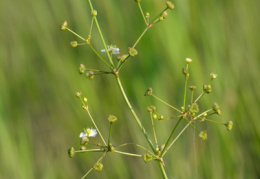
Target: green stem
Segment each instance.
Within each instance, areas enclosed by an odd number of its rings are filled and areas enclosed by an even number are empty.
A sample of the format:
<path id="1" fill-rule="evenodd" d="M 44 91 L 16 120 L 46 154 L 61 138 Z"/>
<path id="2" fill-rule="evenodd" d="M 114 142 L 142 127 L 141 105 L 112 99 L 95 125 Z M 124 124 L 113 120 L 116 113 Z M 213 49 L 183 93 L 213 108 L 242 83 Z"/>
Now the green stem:
<path id="1" fill-rule="evenodd" d="M 195 103 L 206 93 L 204 92 L 193 102 Z"/>
<path id="2" fill-rule="evenodd" d="M 155 130 L 154 125 L 152 114 L 152 112 L 150 112 L 151 121 L 153 129 L 154 137 L 156 145 L 157 148 L 158 146 L 158 144 Z"/>
<path id="3" fill-rule="evenodd" d="M 147 141 L 154 153 L 156 153 L 155 149 L 150 139 L 149 138 L 147 133 L 145 129 L 141 123 L 132 106 L 128 99 L 128 97 L 126 95 L 120 80 L 119 75 L 117 75 L 116 78 L 118 85 L 123 96 L 128 106 L 128 107 L 137 123 L 144 135 Z"/>
<path id="4" fill-rule="evenodd" d="M 109 60 L 112 67 L 114 67 L 114 65 L 111 57 L 109 53 L 107 48 L 107 44 L 106 44 L 100 28 L 99 25 L 99 24 L 96 17 L 94 17 L 95 23 L 98 30 L 99 34 L 100 37 L 102 42 L 107 54 Z M 91 8 L 91 12 L 92 11 L 94 10 L 92 5 L 91 0 L 88 0 L 90 8 Z"/>
<path id="5" fill-rule="evenodd" d="M 120 151 L 115 150 L 112 152 L 121 154 L 125 155 L 138 157 L 142 157 L 142 155 L 138 154 L 129 153 L 125 152 L 122 152 Z"/>
<path id="6" fill-rule="evenodd" d="M 172 137 L 175 132 L 176 129 L 183 118 L 184 117 L 180 117 L 178 121 L 170 135 L 161 153 L 160 157 L 162 157 L 166 151 L 165 151 Z"/>
<path id="7" fill-rule="evenodd" d="M 145 24 L 147 25 L 146 19 L 144 15 L 143 10 L 142 10 L 140 2 L 138 2 L 138 5 L 144 20 Z"/>
<path id="8" fill-rule="evenodd" d="M 112 123 L 110 123 L 109 133 L 108 142 L 108 147 L 110 144 L 110 139 L 111 135 Z"/>
<path id="9" fill-rule="evenodd" d="M 159 98 L 153 94 L 152 95 L 152 96 L 161 102 L 173 109 L 179 112 L 180 113 L 182 112 L 178 109 L 172 106 Z"/>
<path id="10" fill-rule="evenodd" d="M 159 160 L 157 162 L 159 166 L 164 179 L 168 179 L 167 175 L 165 171 L 165 169 L 162 162 Z"/>
<path id="11" fill-rule="evenodd" d="M 142 34 L 141 34 L 135 43 L 132 47 L 135 48 L 135 47 L 141 39 L 146 32 L 149 28 L 149 27 L 150 26 L 146 27 Z"/>
<path id="12" fill-rule="evenodd" d="M 81 39 L 85 42 L 86 40 L 82 37 L 73 31 L 71 29 L 67 28 L 68 31 L 72 33 L 76 36 Z"/>
<path id="13" fill-rule="evenodd" d="M 107 145 L 104 139 L 97 126 L 94 121 L 94 120 L 91 115 L 88 109 L 87 110 L 88 114 L 91 119 L 92 122 L 96 129 L 102 140 L 105 145 L 106 147 Z"/>
<path id="14" fill-rule="evenodd" d="M 183 107 L 185 109 L 186 96 L 187 88 L 187 84 L 188 78 L 189 77 L 185 76 L 185 85 L 184 94 Z M 188 70 L 188 65 L 187 63 L 186 69 Z"/>
<path id="15" fill-rule="evenodd" d="M 134 145 L 146 151 L 155 157 L 156 157 L 156 155 L 144 147 L 140 145 L 133 143 L 124 143 L 126 144 L 122 144 L 116 147 L 117 148 L 129 145 Z"/>
<path id="16" fill-rule="evenodd" d="M 182 130 L 175 138 L 167 148 L 163 154 L 160 156 L 163 157 L 169 149 L 175 142 L 180 136 L 187 128 L 192 122 L 191 120 Z"/>
<path id="17" fill-rule="evenodd" d="M 102 58 L 99 54 L 98 52 L 97 54 L 97 52 L 90 43 L 89 45 L 90 47 L 93 51 L 103 62 L 103 63 L 107 64 L 105 65 L 107 66 L 111 69 L 114 69 Z"/>
<path id="18" fill-rule="evenodd" d="M 88 150 L 83 150 L 75 151 L 75 153 L 79 153 L 90 152 L 103 152 L 106 150 L 102 149 L 90 149 Z"/>

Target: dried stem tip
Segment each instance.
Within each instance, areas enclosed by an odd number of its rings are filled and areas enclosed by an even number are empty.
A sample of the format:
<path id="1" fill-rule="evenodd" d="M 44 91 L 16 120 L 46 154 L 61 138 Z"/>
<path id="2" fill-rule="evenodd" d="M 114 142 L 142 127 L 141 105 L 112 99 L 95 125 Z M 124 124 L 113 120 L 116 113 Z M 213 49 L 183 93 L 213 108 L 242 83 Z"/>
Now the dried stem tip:
<path id="1" fill-rule="evenodd" d="M 169 9 L 173 10 L 174 9 L 174 5 L 171 1 L 167 1 L 166 4 Z"/>
<path id="2" fill-rule="evenodd" d="M 67 28 L 67 21 L 65 21 L 61 24 L 60 29 L 62 30 L 66 30 Z"/>
<path id="3" fill-rule="evenodd" d="M 151 96 L 152 94 L 152 88 L 148 88 L 145 93 L 144 96 Z"/>

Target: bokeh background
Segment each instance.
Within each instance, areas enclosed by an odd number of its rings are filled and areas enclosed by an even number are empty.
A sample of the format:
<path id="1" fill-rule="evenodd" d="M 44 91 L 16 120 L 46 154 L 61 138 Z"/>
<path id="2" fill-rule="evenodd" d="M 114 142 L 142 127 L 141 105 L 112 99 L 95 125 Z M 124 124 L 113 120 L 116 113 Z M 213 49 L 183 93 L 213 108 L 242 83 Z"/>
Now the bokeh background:
<path id="1" fill-rule="evenodd" d="M 107 137 L 109 125 L 106 121 L 108 114 L 115 114 L 119 120 L 113 127 L 112 142 L 116 145 L 128 142 L 134 142 L 149 147 L 128 109 L 112 76 L 97 76 L 91 81 L 78 74 L 78 66 L 81 62 L 90 68 L 106 69 L 106 67 L 87 46 L 72 48 L 69 43 L 74 40 L 80 40 L 67 31 L 60 31 L 59 25 L 66 19 L 70 28 L 85 37 L 88 35 L 91 21 L 87 0 L 47 0 L 43 1 L 25 0 L 3 0 L 0 7 L 0 22 L 1 26 L 0 41 L 0 171 L 0 178 L 16 179 L 45 178 L 51 179 L 64 178 L 81 178 L 100 157 L 99 153 L 86 153 L 77 155 L 71 160 L 67 154 L 67 149 L 72 146 L 79 148 L 79 133 L 86 127 L 92 127 L 89 117 L 81 107 L 81 103 L 74 95 L 79 89 L 88 99 L 89 108 L 97 124 L 105 137 Z M 201 111 L 210 108 L 215 100 L 221 106 L 222 116 L 212 116 L 211 119 L 223 122 L 231 120 L 234 122 L 233 130 L 229 133 L 224 126 L 199 123 L 195 126 L 200 130 L 208 130 L 208 138 L 207 142 L 199 140 L 193 128 L 189 128 L 165 157 L 166 171 L 170 178 L 235 178 L 260 178 L 260 121 L 259 117 L 260 95 L 259 71 L 260 45 L 259 33 L 260 29 L 259 12 L 260 1 L 254 0 L 206 0 L 174 0 L 175 9 L 168 12 L 168 18 L 150 29 L 137 46 L 139 55 L 127 61 L 121 72 L 121 80 L 132 103 L 148 132 L 152 136 L 151 124 L 146 107 L 152 104 L 157 106 L 158 111 L 167 117 L 177 115 L 174 111 L 152 98 L 143 96 L 146 89 L 151 86 L 155 94 L 173 105 L 180 107 L 182 103 L 184 78 L 181 71 L 185 64 L 185 57 L 194 59 L 190 67 L 190 84 L 197 85 L 196 95 L 200 94 L 202 84 L 207 83 L 211 72 L 218 73 L 218 79 L 212 82 L 213 91 L 211 95 L 207 95 L 199 102 Z M 127 48 L 133 44 L 145 27 L 143 20 L 137 5 L 133 0 L 97 0 L 92 3 L 98 12 L 98 18 L 107 44 L 116 44 L 122 53 L 127 53 Z M 155 162 L 145 164 L 141 159 L 109 153 L 103 161 L 104 167 L 102 172 L 91 172 L 88 178 L 160 178 L 161 174 Z M 164 144 L 176 121 L 176 119 L 155 122 L 159 143 Z M 154 18 L 165 6 L 165 0 L 141 0 L 144 12 L 149 12 Z M 92 37 L 92 44 L 98 50 L 103 48 L 94 26 Z M 143 150 L 133 147 L 121 149 L 123 150 L 142 154 Z"/>

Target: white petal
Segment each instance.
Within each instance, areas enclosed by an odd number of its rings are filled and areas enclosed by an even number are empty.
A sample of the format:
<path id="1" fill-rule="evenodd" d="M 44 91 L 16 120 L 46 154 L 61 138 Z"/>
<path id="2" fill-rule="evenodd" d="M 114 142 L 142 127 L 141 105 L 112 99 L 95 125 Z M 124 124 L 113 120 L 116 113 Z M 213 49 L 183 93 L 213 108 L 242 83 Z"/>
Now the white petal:
<path id="1" fill-rule="evenodd" d="M 97 133 L 96 129 L 91 129 L 91 133 L 87 136 L 90 137 L 94 137 L 98 134 Z"/>
<path id="2" fill-rule="evenodd" d="M 106 52 L 106 50 L 104 49 L 102 49 L 101 52 Z"/>
<path id="3" fill-rule="evenodd" d="M 81 133 L 80 133 L 79 137 L 82 138 L 82 137 L 86 137 L 87 135 L 87 134 L 83 132 Z"/>

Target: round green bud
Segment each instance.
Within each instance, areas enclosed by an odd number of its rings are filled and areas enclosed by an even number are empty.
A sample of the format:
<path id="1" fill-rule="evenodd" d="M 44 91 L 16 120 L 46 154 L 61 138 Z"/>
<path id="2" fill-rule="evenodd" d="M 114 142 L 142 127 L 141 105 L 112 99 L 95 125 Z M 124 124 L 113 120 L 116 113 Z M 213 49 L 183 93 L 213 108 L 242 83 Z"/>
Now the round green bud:
<path id="1" fill-rule="evenodd" d="M 211 90 L 211 85 L 203 85 L 203 91 L 208 94 L 211 93 L 212 89 Z"/>
<path id="2" fill-rule="evenodd" d="M 62 30 L 66 30 L 67 28 L 67 21 L 65 21 L 61 24 L 60 29 Z"/>
<path id="3" fill-rule="evenodd" d="M 149 154 L 144 154 L 143 157 L 144 162 L 147 163 L 153 160 L 153 157 Z"/>
<path id="4" fill-rule="evenodd" d="M 151 105 L 147 107 L 147 110 L 150 112 L 152 112 L 156 110 L 156 107 L 152 105 Z"/>
<path id="5" fill-rule="evenodd" d="M 192 85 L 193 86 L 189 86 L 189 88 L 192 92 L 193 91 L 196 89 L 196 86 Z"/>
<path id="6" fill-rule="evenodd" d="M 115 146 L 113 144 L 109 144 L 109 150 L 110 152 L 114 152 L 115 148 Z"/>
<path id="7" fill-rule="evenodd" d="M 232 121 L 228 121 L 225 125 L 228 131 L 231 131 L 233 126 L 233 122 Z"/>
<path id="8" fill-rule="evenodd" d="M 168 1 L 167 0 L 166 4 L 169 9 L 173 10 L 174 8 L 174 4 L 172 2 Z"/>
<path id="9" fill-rule="evenodd" d="M 164 116 L 161 115 L 159 120 L 164 120 Z"/>
<path id="10" fill-rule="evenodd" d="M 206 111 L 204 114 L 203 112 L 203 117 L 206 117 L 207 115 Z"/>
<path id="11" fill-rule="evenodd" d="M 87 75 L 85 76 L 91 80 L 94 78 L 94 72 L 93 71 L 89 71 L 85 74 Z"/>
<path id="12" fill-rule="evenodd" d="M 159 17 L 159 21 L 162 21 L 164 18 L 163 17 Z"/>
<path id="13" fill-rule="evenodd" d="M 199 134 L 199 137 L 203 140 L 207 140 L 207 131 L 205 129 L 203 132 L 202 130 Z"/>
<path id="14" fill-rule="evenodd" d="M 69 44 L 73 47 L 77 47 L 78 45 L 77 41 L 73 41 Z"/>
<path id="15" fill-rule="evenodd" d="M 181 110 L 184 111 L 184 107 L 182 105 Z"/>
<path id="16" fill-rule="evenodd" d="M 215 102 L 212 108 L 213 108 L 214 111 L 219 115 L 221 115 L 221 111 L 218 104 Z"/>
<path id="17" fill-rule="evenodd" d="M 153 116 L 153 119 L 157 119 L 158 118 L 156 114 L 153 114 L 152 118 Z"/>
<path id="18" fill-rule="evenodd" d="M 79 91 L 75 93 L 76 97 L 80 98 L 81 96 L 81 92 Z"/>
<path id="19" fill-rule="evenodd" d="M 152 88 L 148 88 L 145 93 L 144 96 L 151 96 L 152 94 Z"/>
<path id="20" fill-rule="evenodd" d="M 102 171 L 103 167 L 103 164 L 101 163 L 96 163 L 93 167 L 94 170 L 99 172 Z"/>
<path id="21" fill-rule="evenodd" d="M 79 73 L 82 74 L 84 73 L 86 69 L 84 64 L 80 64 L 79 67 Z"/>
<path id="22" fill-rule="evenodd" d="M 192 59 L 188 58 L 185 59 L 185 60 L 187 64 L 191 63 L 192 61 Z"/>
<path id="23" fill-rule="evenodd" d="M 211 73 L 210 76 L 212 80 L 217 78 L 217 74 Z"/>
<path id="24" fill-rule="evenodd" d="M 165 20 L 168 16 L 168 13 L 165 11 L 161 14 L 161 18 L 162 16 Z"/>
<path id="25" fill-rule="evenodd" d="M 117 117 L 113 115 L 109 115 L 108 117 L 108 121 L 109 123 L 113 123 L 117 121 Z"/>
<path id="26" fill-rule="evenodd" d="M 146 14 L 146 19 L 149 19 L 150 17 L 150 13 L 148 11 Z"/>
<path id="27" fill-rule="evenodd" d="M 197 103 L 193 103 L 193 105 L 192 103 L 189 109 L 189 110 L 191 113 L 195 113 L 195 114 L 199 112 L 199 107 Z"/>
<path id="28" fill-rule="evenodd" d="M 75 154 L 75 151 L 73 147 L 72 146 L 69 150 L 68 148 L 68 154 L 70 158 L 73 158 Z"/>
<path id="29" fill-rule="evenodd" d="M 97 15 L 97 11 L 96 10 L 92 10 L 91 12 L 91 16 L 94 17 L 98 16 Z"/>
<path id="30" fill-rule="evenodd" d="M 130 56 L 135 56 L 139 53 L 138 52 L 135 48 L 130 47 L 132 48 L 129 47 L 129 52 L 128 52 Z"/>

